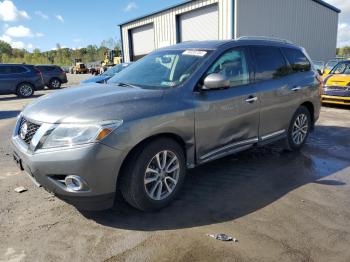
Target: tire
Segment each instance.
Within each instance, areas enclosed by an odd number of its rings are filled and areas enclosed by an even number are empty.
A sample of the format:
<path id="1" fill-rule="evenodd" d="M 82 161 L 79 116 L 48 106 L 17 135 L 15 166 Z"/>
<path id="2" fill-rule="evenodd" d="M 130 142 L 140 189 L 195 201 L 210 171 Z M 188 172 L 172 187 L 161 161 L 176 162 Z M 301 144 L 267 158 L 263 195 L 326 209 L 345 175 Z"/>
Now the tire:
<path id="1" fill-rule="evenodd" d="M 121 182 L 120 186 L 121 192 L 125 200 L 132 206 L 142 211 L 153 211 L 158 210 L 166 206 L 176 198 L 184 182 L 186 171 L 186 164 L 184 152 L 180 145 L 172 139 L 162 138 L 150 142 L 136 150 L 133 155 L 129 158 L 121 178 Z M 163 163 L 165 153 L 166 151 L 165 164 Z M 157 160 L 157 154 L 159 157 L 159 163 Z M 161 166 L 165 167 L 160 171 Z M 169 172 L 165 171 L 167 168 Z"/>
<path id="2" fill-rule="evenodd" d="M 312 125 L 311 119 L 311 115 L 308 109 L 304 106 L 300 106 L 295 113 L 292 119 L 288 130 L 288 134 L 286 140 L 286 149 L 289 151 L 295 151 L 300 150 L 305 143 L 307 139 L 311 129 Z"/>
<path id="3" fill-rule="evenodd" d="M 32 84 L 28 83 L 22 83 L 18 85 L 16 92 L 17 96 L 21 98 L 28 98 L 33 96 L 34 92 L 34 86 Z"/>
<path id="4" fill-rule="evenodd" d="M 50 89 L 59 89 L 61 86 L 61 82 L 58 78 L 54 78 L 50 80 L 48 86 Z"/>

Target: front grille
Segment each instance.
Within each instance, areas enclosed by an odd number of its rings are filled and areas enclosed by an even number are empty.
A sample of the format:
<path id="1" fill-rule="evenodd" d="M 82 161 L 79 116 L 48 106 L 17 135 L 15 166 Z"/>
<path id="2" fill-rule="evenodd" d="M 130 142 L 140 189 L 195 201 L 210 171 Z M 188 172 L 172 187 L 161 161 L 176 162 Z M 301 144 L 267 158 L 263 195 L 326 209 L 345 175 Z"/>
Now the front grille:
<path id="1" fill-rule="evenodd" d="M 40 127 L 40 125 L 35 124 L 29 121 L 24 118 L 22 118 L 20 124 L 18 132 L 19 137 L 27 144 L 29 145 L 33 137 L 37 131 Z M 27 126 L 26 131 L 24 127 L 23 127 L 26 123 Z"/>

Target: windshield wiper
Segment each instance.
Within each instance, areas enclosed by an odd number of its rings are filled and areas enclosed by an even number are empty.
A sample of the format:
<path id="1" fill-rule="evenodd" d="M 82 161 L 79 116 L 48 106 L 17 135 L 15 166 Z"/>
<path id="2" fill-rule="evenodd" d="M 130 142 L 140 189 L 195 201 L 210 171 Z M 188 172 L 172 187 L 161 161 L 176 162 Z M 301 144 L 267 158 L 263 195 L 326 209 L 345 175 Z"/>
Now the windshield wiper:
<path id="1" fill-rule="evenodd" d="M 118 86 L 127 87 L 131 87 L 136 88 L 137 86 L 127 83 L 121 82 L 117 83 Z"/>

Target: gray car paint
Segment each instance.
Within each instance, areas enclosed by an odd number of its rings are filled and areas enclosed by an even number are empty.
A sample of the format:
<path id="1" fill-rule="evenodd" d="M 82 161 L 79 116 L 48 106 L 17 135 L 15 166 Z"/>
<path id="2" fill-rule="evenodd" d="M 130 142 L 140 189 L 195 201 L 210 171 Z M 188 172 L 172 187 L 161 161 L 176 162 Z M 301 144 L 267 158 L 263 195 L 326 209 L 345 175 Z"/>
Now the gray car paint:
<path id="1" fill-rule="evenodd" d="M 272 141 L 285 137 L 290 122 L 294 113 L 300 105 L 306 102 L 312 104 L 314 109 L 314 122 L 318 119 L 320 107 L 320 96 L 315 71 L 291 75 L 277 80 L 268 81 L 222 90 L 197 90 L 197 84 L 212 63 L 225 51 L 239 46 L 260 45 L 276 46 L 298 48 L 293 45 L 261 40 L 241 40 L 237 41 L 215 41 L 184 43 L 168 48 L 183 50 L 191 49 L 212 50 L 210 54 L 184 84 L 175 88 L 157 89 L 145 89 L 137 87 L 121 87 L 114 84 L 100 85 L 90 85 L 64 90 L 39 98 L 23 110 L 22 115 L 29 120 L 42 123 L 55 123 L 100 122 L 104 120 L 122 120 L 123 124 L 100 143 L 71 149 L 42 150 L 31 152 L 18 137 L 18 122 L 12 138 L 15 152 L 24 160 L 27 172 L 35 176 L 43 186 L 61 197 L 74 204 L 83 196 L 95 197 L 109 195 L 114 195 L 121 166 L 128 154 L 133 148 L 146 139 L 164 134 L 173 136 L 183 143 L 189 168 L 260 143 Z M 69 192 L 57 186 L 53 180 L 47 178 L 52 174 L 74 174 L 83 177 L 90 186 L 90 192 Z M 247 103 L 246 99 L 256 97 L 257 101 Z M 106 203 L 106 207 L 113 204 L 112 197 Z M 291 90 L 296 86 L 302 89 L 295 91 Z"/>

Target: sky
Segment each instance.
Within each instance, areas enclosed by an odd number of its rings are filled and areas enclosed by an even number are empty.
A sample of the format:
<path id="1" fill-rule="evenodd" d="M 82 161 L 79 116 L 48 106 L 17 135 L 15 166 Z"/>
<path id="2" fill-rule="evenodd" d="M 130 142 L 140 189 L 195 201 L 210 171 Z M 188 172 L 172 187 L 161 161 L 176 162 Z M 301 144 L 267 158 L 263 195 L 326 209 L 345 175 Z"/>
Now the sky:
<path id="1" fill-rule="evenodd" d="M 20 48 L 24 48 L 31 51 L 35 48 L 45 51 L 54 49 L 59 42 L 61 47 L 78 48 L 93 44 L 99 45 L 103 40 L 111 38 L 111 37 L 118 41 L 120 37 L 118 24 L 123 22 L 172 5 L 183 2 L 183 0 L 102 0 L 98 1 L 68 0 L 53 1 L 51 0 L 0 0 L 0 39 L 10 43 L 13 47 Z M 338 48 L 350 44 L 350 0 L 326 0 L 326 1 L 342 10 L 339 19 Z"/>

